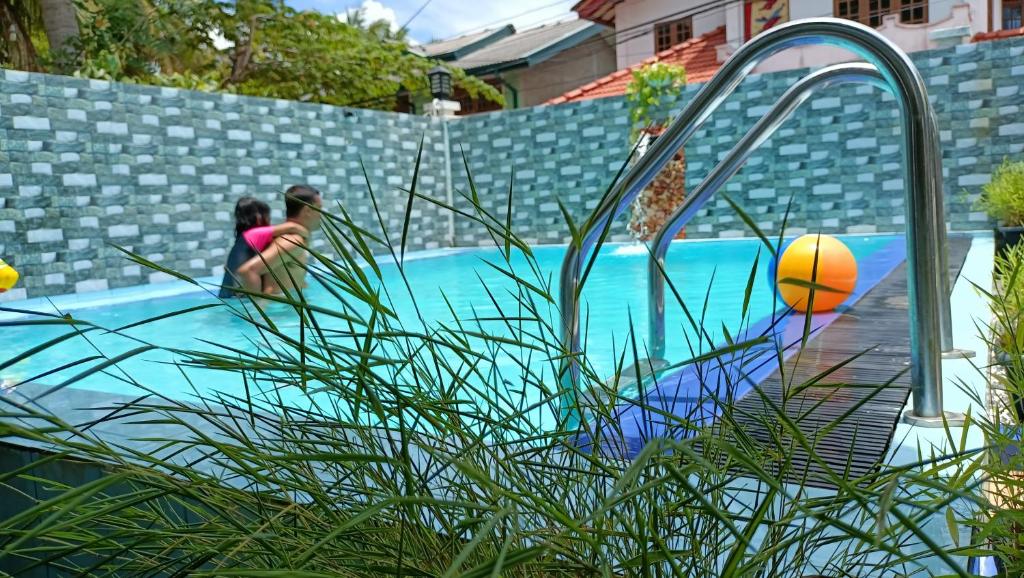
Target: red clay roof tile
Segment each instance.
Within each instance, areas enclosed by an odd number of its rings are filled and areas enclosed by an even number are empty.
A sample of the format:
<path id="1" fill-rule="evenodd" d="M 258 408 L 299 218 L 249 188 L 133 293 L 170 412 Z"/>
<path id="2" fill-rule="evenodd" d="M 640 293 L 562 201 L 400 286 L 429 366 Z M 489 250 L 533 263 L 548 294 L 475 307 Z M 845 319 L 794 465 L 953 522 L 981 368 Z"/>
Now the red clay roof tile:
<path id="1" fill-rule="evenodd" d="M 999 30 L 988 32 L 978 32 L 972 39 L 973 42 L 985 41 L 1020 36 L 1024 36 L 1024 27 L 1020 28 L 1003 30 Z"/>
<path id="2" fill-rule="evenodd" d="M 634 71 L 654 62 L 664 62 L 683 66 L 687 73 L 687 83 L 698 83 L 707 81 L 716 73 L 720 65 L 717 55 L 717 47 L 727 42 L 725 27 L 720 27 L 711 32 L 676 45 L 632 66 L 616 71 L 604 77 L 578 88 L 568 91 L 560 96 L 549 100 L 546 104 L 554 104 L 620 95 L 624 94 Z"/>

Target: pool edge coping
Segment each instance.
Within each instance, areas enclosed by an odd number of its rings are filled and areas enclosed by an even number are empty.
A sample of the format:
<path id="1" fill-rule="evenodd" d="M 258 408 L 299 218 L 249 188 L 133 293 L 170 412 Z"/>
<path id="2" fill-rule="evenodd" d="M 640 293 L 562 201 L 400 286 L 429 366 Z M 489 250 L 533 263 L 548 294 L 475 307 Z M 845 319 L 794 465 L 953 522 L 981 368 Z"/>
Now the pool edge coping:
<path id="1" fill-rule="evenodd" d="M 622 432 L 620 440 L 625 447 L 628 456 L 634 457 L 630 451 L 634 441 L 644 442 L 661 434 L 655 432 L 656 427 L 666 425 L 653 423 L 642 404 L 661 403 L 660 409 L 673 413 L 676 409 L 665 407 L 663 400 L 669 399 L 663 391 L 676 387 L 677 391 L 683 389 L 679 384 L 695 379 L 692 374 L 697 369 L 692 365 L 688 365 L 655 379 L 634 401 L 621 401 L 615 411 L 615 420 Z M 845 303 L 843 311 L 825 312 L 812 316 L 811 334 L 816 336 L 845 314 L 847 308 L 855 304 L 891 274 L 906 260 L 906 248 L 898 239 L 894 239 L 871 256 L 878 262 L 872 274 L 870 285 L 858 286 Z M 792 336 L 787 342 L 787 336 L 796 323 L 804 318 L 803 314 L 779 311 L 751 323 L 734 339 L 737 343 L 763 333 L 771 334 L 773 342 L 778 342 L 783 348 L 784 361 L 796 353 Z M 761 361 L 751 371 L 741 370 L 740 382 L 744 388 L 732 392 L 736 400 L 751 393 L 758 384 L 769 376 L 778 366 L 777 356 L 769 354 L 768 359 Z M 632 435 L 626 433 L 624 421 L 632 418 Z M 976 234 L 969 235 L 973 247 Z M 644 419 L 635 419 L 638 412 Z M 725 344 L 715 344 L 715 349 Z M 679 399 L 677 394 L 672 399 Z"/>

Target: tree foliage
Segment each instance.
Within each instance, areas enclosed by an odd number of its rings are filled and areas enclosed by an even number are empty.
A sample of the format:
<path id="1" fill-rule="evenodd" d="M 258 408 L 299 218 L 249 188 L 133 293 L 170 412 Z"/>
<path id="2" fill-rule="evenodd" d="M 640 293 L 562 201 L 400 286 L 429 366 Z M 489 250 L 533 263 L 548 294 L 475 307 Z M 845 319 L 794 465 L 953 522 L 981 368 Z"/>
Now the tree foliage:
<path id="1" fill-rule="evenodd" d="M 43 31 L 40 6 L 36 0 L 0 0 L 0 27 L 5 33 L 0 35 L 0 60 L 7 66 L 18 69 L 34 71 L 39 70 L 40 51 L 48 51 L 48 42 Z"/>
<path id="2" fill-rule="evenodd" d="M 978 203 L 991 217 L 1006 226 L 1024 226 L 1024 161 L 1012 161 L 1005 159 L 1003 163 L 995 170 L 990 181 L 982 187 L 982 193 Z"/>
<path id="3" fill-rule="evenodd" d="M 425 96 L 428 87 L 426 72 L 438 63 L 414 53 L 404 32 L 391 30 L 387 22 L 368 22 L 359 12 L 343 18 L 313 11 L 298 11 L 277 0 L 77 0 L 80 34 L 58 58 L 49 58 L 37 0 L 0 0 L 0 23 L 13 32 L 0 40 L 2 66 L 99 78 L 342 105 L 392 109 L 399 92 Z M 501 103 L 501 95 L 492 87 L 451 67 L 456 83 L 471 94 Z"/>
<path id="4" fill-rule="evenodd" d="M 686 83 L 686 72 L 684 67 L 667 63 L 659 62 L 643 67 L 633 72 L 631 80 L 626 89 L 626 98 L 629 105 L 632 124 L 635 132 L 654 125 L 665 125 L 671 121 L 672 115 L 666 108 L 666 97 L 674 96 Z"/>

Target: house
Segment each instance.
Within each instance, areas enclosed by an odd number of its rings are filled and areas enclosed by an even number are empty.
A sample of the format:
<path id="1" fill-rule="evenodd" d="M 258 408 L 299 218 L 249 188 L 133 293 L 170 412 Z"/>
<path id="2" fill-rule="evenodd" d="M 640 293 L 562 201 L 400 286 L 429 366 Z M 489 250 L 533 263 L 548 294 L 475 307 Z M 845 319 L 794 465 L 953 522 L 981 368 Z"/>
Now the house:
<path id="1" fill-rule="evenodd" d="M 573 20 L 534 27 L 517 32 L 512 25 L 422 45 L 419 49 L 424 55 L 446 61 L 491 84 L 505 96 L 506 108 L 519 108 L 540 104 L 570 89 L 606 75 L 616 69 L 613 32 L 603 25 L 583 20 Z M 467 94 L 457 92 L 455 97 L 462 105 L 461 115 L 498 109 L 498 104 L 470 98 Z"/>
<path id="2" fill-rule="evenodd" d="M 579 0 L 573 9 L 581 19 L 615 28 L 616 64 L 621 71 L 691 39 L 704 37 L 724 27 L 726 37 L 719 49 L 718 59 L 722 61 L 747 40 L 764 30 L 785 21 L 814 17 L 831 16 L 855 20 L 878 29 L 899 46 L 908 52 L 985 39 L 997 31 L 1021 29 L 1024 0 L 741 0 L 714 2 L 703 0 Z M 769 59 L 758 68 L 759 72 L 825 65 L 849 59 L 849 53 L 837 48 L 816 46 L 788 50 Z"/>
<path id="3" fill-rule="evenodd" d="M 700 37 L 726 25 L 724 10 L 720 7 L 724 2 L 709 3 L 705 0 L 580 0 L 573 8 L 580 18 L 614 28 L 616 33 L 616 46 L 617 68 L 622 69 L 640 62 L 658 53 L 690 39 Z M 718 9 L 707 10 L 709 4 Z"/>
<path id="4" fill-rule="evenodd" d="M 708 80 L 716 73 L 720 65 L 719 54 L 719 47 L 726 43 L 726 28 L 721 26 L 697 38 L 693 38 L 671 47 L 641 61 L 548 100 L 548 104 L 557 104 L 571 101 L 584 100 L 624 94 L 627 86 L 631 80 L 633 72 L 655 62 L 663 62 L 684 67 L 687 72 L 687 83 L 699 83 Z"/>
<path id="5" fill-rule="evenodd" d="M 453 38 L 416 46 L 417 52 L 424 56 L 448 62 L 464 57 L 473 52 L 494 43 L 515 33 L 514 25 L 509 24 L 502 27 L 493 29 L 487 29 Z"/>

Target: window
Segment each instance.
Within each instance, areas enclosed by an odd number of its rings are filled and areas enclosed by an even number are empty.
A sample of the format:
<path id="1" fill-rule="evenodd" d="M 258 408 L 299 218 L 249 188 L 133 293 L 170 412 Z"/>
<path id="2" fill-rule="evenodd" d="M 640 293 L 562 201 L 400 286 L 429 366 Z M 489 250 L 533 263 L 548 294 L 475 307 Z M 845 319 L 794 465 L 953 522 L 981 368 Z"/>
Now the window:
<path id="1" fill-rule="evenodd" d="M 911 24 L 927 23 L 928 19 L 928 0 L 835 0 L 834 9 L 834 14 L 838 17 L 857 21 L 872 27 L 881 26 L 884 15 L 898 14 L 900 23 Z"/>
<path id="2" fill-rule="evenodd" d="M 692 19 L 688 17 L 683 19 L 667 22 L 663 22 L 655 24 L 655 53 L 660 52 L 680 43 L 692 38 Z"/>
<path id="3" fill-rule="evenodd" d="M 1024 0 L 1003 0 L 1002 5 L 1002 29 L 1014 29 L 1021 28 L 1024 24 L 1021 17 L 1024 16 Z"/>

